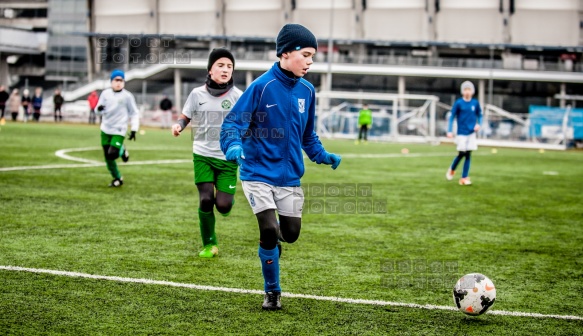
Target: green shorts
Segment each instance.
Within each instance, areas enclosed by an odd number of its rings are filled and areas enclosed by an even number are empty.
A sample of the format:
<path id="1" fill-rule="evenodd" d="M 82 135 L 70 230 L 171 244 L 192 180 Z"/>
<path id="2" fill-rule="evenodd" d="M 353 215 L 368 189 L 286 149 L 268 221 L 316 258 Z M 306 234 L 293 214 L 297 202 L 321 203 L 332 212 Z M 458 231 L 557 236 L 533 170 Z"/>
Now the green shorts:
<path id="1" fill-rule="evenodd" d="M 238 165 L 234 162 L 227 161 L 215 158 L 199 155 L 193 153 L 194 173 L 194 180 L 195 184 L 204 183 L 214 183 L 217 190 L 229 194 L 235 194 L 237 181 L 237 173 Z"/>
<path id="2" fill-rule="evenodd" d="M 104 146 L 108 145 L 119 149 L 121 150 L 125 137 L 120 135 L 111 135 L 107 134 L 102 131 L 101 132 L 101 145 Z"/>

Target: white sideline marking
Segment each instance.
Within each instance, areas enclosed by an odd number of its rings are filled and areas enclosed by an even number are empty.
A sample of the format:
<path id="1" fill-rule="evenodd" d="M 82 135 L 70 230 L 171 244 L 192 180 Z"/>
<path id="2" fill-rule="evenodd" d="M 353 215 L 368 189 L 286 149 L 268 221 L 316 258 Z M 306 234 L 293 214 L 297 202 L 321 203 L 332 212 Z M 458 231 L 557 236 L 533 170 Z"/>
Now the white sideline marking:
<path id="1" fill-rule="evenodd" d="M 60 158 L 71 161 L 82 162 L 79 164 L 55 164 L 32 166 L 0 167 L 0 172 L 13 171 L 51 169 L 76 168 L 83 168 L 105 166 L 105 163 L 94 160 L 76 157 L 66 154 L 71 152 L 75 152 L 95 150 L 100 150 L 100 147 L 85 147 L 83 148 L 77 148 L 61 149 L 56 151 L 55 155 Z M 403 154 L 397 153 L 375 154 L 358 154 L 351 153 L 340 155 L 344 158 L 381 158 L 420 157 L 432 157 L 455 156 L 455 153 L 415 153 Z M 134 161 L 130 161 L 126 163 L 122 163 L 122 165 L 145 165 L 168 164 L 190 163 L 193 160 L 179 159 L 172 159 L 168 160 L 156 160 Z M 146 149 L 136 148 L 134 150 L 148 150 L 153 148 Z M 308 159 L 306 156 L 304 159 Z"/>
<path id="2" fill-rule="evenodd" d="M 83 168 L 92 167 L 105 166 L 105 163 L 89 163 L 83 164 L 53 164 L 49 165 L 31 166 L 27 166 L 5 167 L 1 167 L 0 172 L 13 171 L 30 170 L 49 169 L 72 168 Z"/>
<path id="3" fill-rule="evenodd" d="M 58 157 L 67 160 L 72 161 L 83 162 L 78 164 L 54 164 L 34 166 L 0 167 L 0 172 L 11 171 L 29 170 L 50 169 L 77 168 L 84 168 L 105 166 L 105 163 L 93 160 L 76 157 L 66 154 L 70 152 L 75 152 L 95 150 L 100 150 L 100 147 L 87 147 L 83 148 L 74 148 L 57 150 L 54 154 Z M 165 164 L 188 163 L 193 161 L 191 160 L 179 159 L 177 160 L 156 160 L 132 161 L 125 163 L 120 163 L 123 165 L 144 165 Z M 134 149 L 135 150 L 143 150 L 139 148 Z"/>
<path id="4" fill-rule="evenodd" d="M 413 158 L 422 157 L 436 157 L 449 156 L 453 157 L 457 154 L 449 152 L 451 153 L 410 153 L 406 154 L 398 153 L 373 154 L 353 154 L 355 153 L 347 154 L 339 154 L 343 158 L 398 158 L 415 157 Z"/>
<path id="5" fill-rule="evenodd" d="M 63 276 L 69 277 L 111 281 L 129 283 L 135 283 L 176 287 L 193 289 L 207 291 L 215 291 L 244 294 L 250 294 L 263 295 L 265 291 L 234 288 L 209 286 L 147 279 L 98 275 L 76 272 L 43 269 L 29 268 L 14 266 L 0 266 L 0 270 L 25 272 Z M 389 306 L 435 310 L 457 311 L 456 307 L 425 304 L 427 305 L 408 303 L 374 300 L 357 299 L 323 296 L 300 294 L 296 294 L 284 292 L 283 297 L 307 299 L 355 304 L 383 306 Z M 507 316 L 542 318 L 548 318 L 568 320 L 583 320 L 583 317 L 571 315 L 560 315 L 495 310 L 486 312 L 487 314 Z"/>

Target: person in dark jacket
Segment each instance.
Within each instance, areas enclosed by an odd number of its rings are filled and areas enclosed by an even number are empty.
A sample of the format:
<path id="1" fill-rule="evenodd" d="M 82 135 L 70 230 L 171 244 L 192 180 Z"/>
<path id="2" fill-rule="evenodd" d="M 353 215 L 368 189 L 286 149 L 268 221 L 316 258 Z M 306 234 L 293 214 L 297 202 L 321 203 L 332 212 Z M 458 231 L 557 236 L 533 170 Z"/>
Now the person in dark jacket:
<path id="1" fill-rule="evenodd" d="M 64 102 L 64 99 L 59 89 L 56 89 L 53 97 L 54 111 L 54 120 L 55 122 L 63 120 L 62 113 L 61 109 Z"/>
<path id="2" fill-rule="evenodd" d="M 5 86 L 0 85 L 0 110 L 1 114 L 0 119 L 0 124 L 3 125 L 5 124 L 5 119 L 4 114 L 5 116 L 6 102 L 7 102 L 9 98 L 9 94 L 6 90 Z"/>
<path id="3" fill-rule="evenodd" d="M 39 123 L 41 111 L 43 99 L 42 94 L 42 88 L 38 86 L 35 90 L 35 93 L 31 101 L 33 109 L 33 120 Z"/>
<path id="4" fill-rule="evenodd" d="M 32 99 L 30 95 L 30 93 L 28 89 L 23 89 L 23 94 L 21 100 L 21 105 L 23 109 L 23 120 L 26 124 L 30 116 L 31 103 Z"/>
<path id="5" fill-rule="evenodd" d="M 161 119 L 162 123 L 162 128 L 168 128 L 171 126 L 172 118 L 172 110 L 173 106 L 172 101 L 167 97 L 169 96 L 164 96 L 160 103 L 160 110 L 162 111 L 162 115 Z"/>

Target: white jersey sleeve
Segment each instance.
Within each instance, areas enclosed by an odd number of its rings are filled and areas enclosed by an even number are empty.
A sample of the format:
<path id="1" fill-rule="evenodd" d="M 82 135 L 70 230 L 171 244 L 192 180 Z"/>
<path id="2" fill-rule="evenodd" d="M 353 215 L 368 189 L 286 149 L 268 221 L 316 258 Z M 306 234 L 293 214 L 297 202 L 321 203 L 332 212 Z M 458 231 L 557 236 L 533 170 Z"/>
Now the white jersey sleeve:
<path id="1" fill-rule="evenodd" d="M 196 114 L 197 100 L 197 94 L 195 90 L 193 90 L 189 95 L 186 102 L 185 103 L 182 112 L 182 114 L 191 120 L 193 119 L 195 112 Z"/>
<path id="2" fill-rule="evenodd" d="M 140 112 L 137 106 L 134 95 L 129 92 L 127 92 L 128 96 L 129 96 L 128 103 L 128 114 L 130 119 L 131 131 L 137 132 L 139 130 L 140 118 Z"/>

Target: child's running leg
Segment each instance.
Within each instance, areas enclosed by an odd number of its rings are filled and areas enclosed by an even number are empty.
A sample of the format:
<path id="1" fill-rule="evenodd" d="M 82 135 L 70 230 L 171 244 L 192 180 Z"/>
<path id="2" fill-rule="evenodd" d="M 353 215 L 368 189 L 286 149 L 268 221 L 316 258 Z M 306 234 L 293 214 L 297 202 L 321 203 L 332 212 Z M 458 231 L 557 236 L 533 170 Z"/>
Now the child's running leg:
<path id="1" fill-rule="evenodd" d="M 198 212 L 200 232 L 204 248 L 199 254 L 199 257 L 207 258 L 211 258 L 218 253 L 217 243 L 218 245 L 215 229 L 216 220 L 213 209 L 215 204 L 214 191 L 214 185 L 210 182 L 205 182 L 196 184 L 199 194 L 199 207 Z"/>
<path id="2" fill-rule="evenodd" d="M 471 162 L 471 151 L 467 151 L 466 153 L 465 151 L 465 160 L 462 173 L 462 178 L 467 178 L 469 175 L 470 168 Z"/>
<path id="3" fill-rule="evenodd" d="M 279 255 L 277 245 L 279 229 L 274 209 L 268 209 L 256 214 L 260 231 L 260 242 L 258 252 L 259 257 L 261 261 L 264 280 L 264 288 L 266 293 L 273 292 L 281 292 L 279 274 Z"/>
<path id="4" fill-rule="evenodd" d="M 459 151 L 461 152 L 458 152 L 458 156 L 455 157 L 450 167 L 451 170 L 454 172 L 461 161 L 466 155 L 467 152 L 463 151 Z"/>
<path id="5" fill-rule="evenodd" d="M 292 217 L 279 215 L 280 224 L 281 238 L 283 242 L 289 243 L 293 243 L 299 238 L 301 227 L 301 218 L 297 217 Z"/>
<path id="6" fill-rule="evenodd" d="M 461 161 L 465 156 L 466 151 L 459 151 L 458 154 L 459 155 L 455 157 L 446 174 L 446 179 L 448 180 L 452 180 L 455 173 L 455 171 L 457 167 Z"/>

